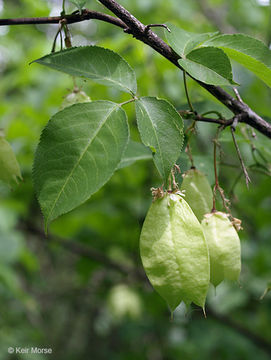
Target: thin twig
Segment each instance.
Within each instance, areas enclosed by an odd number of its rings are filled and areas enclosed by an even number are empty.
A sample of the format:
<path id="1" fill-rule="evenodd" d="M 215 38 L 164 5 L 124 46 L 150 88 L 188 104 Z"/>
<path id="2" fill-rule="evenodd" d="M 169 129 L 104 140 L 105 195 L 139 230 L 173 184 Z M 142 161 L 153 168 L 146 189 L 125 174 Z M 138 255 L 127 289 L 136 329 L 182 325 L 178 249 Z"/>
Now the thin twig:
<path id="1" fill-rule="evenodd" d="M 192 113 L 195 113 L 192 103 L 191 103 L 188 91 L 186 76 L 186 71 L 183 71 L 183 79 L 185 92 L 188 104 L 190 109 Z"/>
<path id="2" fill-rule="evenodd" d="M 134 97 L 133 98 L 128 100 L 118 104 L 120 105 L 118 106 L 122 106 L 135 101 L 135 100 L 138 98 Z"/>
<path id="3" fill-rule="evenodd" d="M 150 28 L 153 27 L 161 27 L 165 28 L 168 32 L 172 32 L 171 31 L 167 25 L 165 24 L 148 24 L 145 29 L 146 32 L 149 31 Z"/>
<path id="4" fill-rule="evenodd" d="M 187 154 L 191 163 L 191 167 L 193 168 L 195 167 L 193 158 L 191 150 L 189 143 L 188 141 L 185 151 Z"/>
<path id="5" fill-rule="evenodd" d="M 247 171 L 246 167 L 242 158 L 242 156 L 235 136 L 235 131 L 237 124 L 238 120 L 236 117 L 231 127 L 231 132 L 234 144 L 242 169 L 244 174 L 247 187 L 249 187 L 249 182 L 251 182 L 250 178 Z"/>
<path id="6" fill-rule="evenodd" d="M 178 110 L 179 114 L 186 120 L 194 120 L 202 122 L 207 122 L 222 125 L 225 127 L 230 126 L 233 122 L 233 118 L 226 120 L 228 119 L 218 118 L 211 118 L 200 115 L 195 115 L 193 112 L 185 110 Z"/>
<path id="7" fill-rule="evenodd" d="M 233 90 L 235 94 L 238 101 L 243 102 L 243 101 L 237 89 L 237 88 L 234 87 Z"/>
<path id="8" fill-rule="evenodd" d="M 61 238 L 57 236 L 52 236 L 50 235 L 46 237 L 43 231 L 41 230 L 29 221 L 30 222 L 22 222 L 20 225 L 23 231 L 26 231 L 44 241 L 55 243 L 59 245 L 68 251 L 73 253 L 90 259 L 93 261 L 100 263 L 121 273 L 130 276 L 145 279 L 144 273 L 140 271 L 140 269 L 130 267 L 119 263 L 114 261 L 107 256 L 103 253 L 88 245 L 87 246 L 78 242 L 66 239 Z"/>
<path id="9" fill-rule="evenodd" d="M 62 29 L 60 29 L 60 49 L 63 50 L 63 42 Z"/>
<path id="10" fill-rule="evenodd" d="M 18 18 L 0 19 L 0 26 L 11 25 L 16 25 L 51 24 L 58 24 L 60 20 L 66 19 L 67 24 L 71 24 L 81 22 L 86 20 L 95 19 L 103 21 L 115 25 L 124 29 L 126 26 L 121 20 L 115 17 L 99 12 L 86 9 L 82 9 L 82 15 L 77 12 L 72 14 L 63 16 L 45 17 Z"/>
<path id="11" fill-rule="evenodd" d="M 270 165 L 268 161 L 258 148 L 256 146 L 254 141 L 256 137 L 256 135 L 252 128 L 248 128 L 248 127 L 247 123 L 246 126 L 241 128 L 241 131 L 246 140 L 248 141 L 250 145 L 251 151 L 252 156 L 255 162 L 255 166 L 261 167 L 262 168 L 266 171 L 269 176 L 271 175 L 270 168 L 269 170 L 268 165 Z M 260 162 L 255 155 L 257 152 L 259 156 L 263 163 Z"/>
<path id="12" fill-rule="evenodd" d="M 62 0 L 62 15 L 65 15 L 65 0 Z"/>
<path id="13" fill-rule="evenodd" d="M 200 115 L 203 117 L 205 117 L 205 116 L 210 114 L 214 114 L 218 116 L 218 119 L 222 119 L 223 121 L 223 118 L 220 112 L 219 112 L 215 110 L 211 110 L 206 112 Z"/>
<path id="14" fill-rule="evenodd" d="M 217 166 L 217 159 L 216 152 L 217 144 L 217 140 L 215 139 L 214 141 L 213 156 L 214 171 L 215 179 L 215 183 L 213 191 L 213 204 L 212 211 L 213 213 L 216 209 L 216 190 L 218 189 L 219 185 L 218 177 Z"/>
<path id="15" fill-rule="evenodd" d="M 220 127 L 218 127 L 215 139 L 213 140 L 214 146 L 213 153 L 214 171 L 215 179 L 215 183 L 213 191 L 213 205 L 212 212 L 215 212 L 216 210 L 216 204 L 215 206 L 216 198 L 216 191 L 218 191 L 222 200 L 225 210 L 231 215 L 230 209 L 228 205 L 229 204 L 229 200 L 225 197 L 224 191 L 221 187 L 219 183 L 217 167 L 217 150 L 219 134 L 225 128 L 222 126 Z"/>
<path id="16" fill-rule="evenodd" d="M 55 52 L 56 44 L 57 39 L 59 34 L 61 34 L 61 25 L 58 29 L 58 31 L 57 31 L 53 41 L 53 43 L 51 51 L 53 53 Z"/>
<path id="17" fill-rule="evenodd" d="M 208 307 L 206 313 L 207 311 L 207 315 L 212 317 L 227 326 L 228 326 L 247 338 L 258 347 L 263 350 L 269 355 L 271 355 L 271 343 L 264 338 L 247 328 L 238 322 L 232 319 L 226 315 L 217 313 L 212 309 Z"/>

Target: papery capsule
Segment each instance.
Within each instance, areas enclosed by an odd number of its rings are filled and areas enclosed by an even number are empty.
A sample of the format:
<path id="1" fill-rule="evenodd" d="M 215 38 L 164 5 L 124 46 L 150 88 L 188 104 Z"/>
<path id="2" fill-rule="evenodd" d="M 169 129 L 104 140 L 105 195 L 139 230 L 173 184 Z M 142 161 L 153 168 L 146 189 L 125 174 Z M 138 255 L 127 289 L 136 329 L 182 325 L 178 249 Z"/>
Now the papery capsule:
<path id="1" fill-rule="evenodd" d="M 181 187 L 181 191 L 185 191 L 185 199 L 197 217 L 200 222 L 203 218 L 204 214 L 208 213 L 212 210 L 213 195 L 211 187 L 207 178 L 204 174 L 195 168 L 192 168 L 186 172 L 183 176 L 183 181 Z"/>
<path id="2" fill-rule="evenodd" d="M 77 89 L 75 89 L 75 90 L 67 95 L 64 99 L 60 107 L 60 110 L 62 110 L 67 107 L 77 103 L 83 103 L 90 102 L 91 100 L 91 99 L 84 91 Z"/>
<path id="3" fill-rule="evenodd" d="M 241 268 L 241 252 L 239 236 L 234 226 L 228 218 L 227 214 L 220 212 L 214 212 L 205 215 L 203 221 L 201 223 L 208 246 L 210 259 L 210 280 L 214 286 L 218 285 L 225 279 L 236 281 L 239 279 Z"/>
<path id="4" fill-rule="evenodd" d="M 140 250 L 142 262 L 147 275 L 151 283 L 155 289 L 166 301 L 172 311 L 183 301 L 188 305 L 192 302 L 204 308 L 206 296 L 209 285 L 209 256 L 207 246 L 201 226 L 193 212 L 185 200 L 177 194 L 166 194 L 165 196 L 154 201 L 151 206 L 147 214 L 142 230 L 140 238 Z"/>

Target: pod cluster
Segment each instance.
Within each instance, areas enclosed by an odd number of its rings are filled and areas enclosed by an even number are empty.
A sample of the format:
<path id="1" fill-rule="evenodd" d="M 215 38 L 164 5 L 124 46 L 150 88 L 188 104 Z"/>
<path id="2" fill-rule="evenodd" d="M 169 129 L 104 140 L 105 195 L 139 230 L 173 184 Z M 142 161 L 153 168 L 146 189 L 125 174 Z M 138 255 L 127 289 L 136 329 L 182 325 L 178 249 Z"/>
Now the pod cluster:
<path id="1" fill-rule="evenodd" d="M 144 269 L 153 287 L 165 300 L 172 311 L 183 301 L 187 306 L 192 302 L 204 309 L 206 297 L 210 282 L 216 286 L 225 279 L 232 280 L 238 280 L 241 268 L 240 251 L 240 241 L 234 226 L 225 213 L 219 212 L 211 212 L 213 198 L 211 188 L 205 175 L 195 169 L 190 169 L 184 176 L 181 192 L 169 193 L 159 193 L 150 207 L 144 222 L 140 238 L 140 253 Z M 185 199 L 182 197 L 185 192 Z"/>

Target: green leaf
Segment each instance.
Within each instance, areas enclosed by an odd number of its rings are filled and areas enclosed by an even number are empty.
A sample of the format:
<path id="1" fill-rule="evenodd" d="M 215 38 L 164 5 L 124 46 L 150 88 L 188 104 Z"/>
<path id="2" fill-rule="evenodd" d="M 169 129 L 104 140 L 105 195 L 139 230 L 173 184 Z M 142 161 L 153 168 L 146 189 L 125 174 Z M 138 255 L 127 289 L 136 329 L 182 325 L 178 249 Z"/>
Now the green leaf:
<path id="1" fill-rule="evenodd" d="M 119 55 L 108 49 L 95 46 L 87 46 L 83 47 L 76 47 L 53 53 L 33 61 L 38 63 L 71 75 L 89 78 L 98 83 L 115 87 L 129 93 L 136 93 L 137 87 L 136 79 L 134 71 L 124 59 Z"/>
<path id="2" fill-rule="evenodd" d="M 152 154 L 148 148 L 146 147 L 141 143 L 130 140 L 127 147 L 120 164 L 118 168 L 123 168 L 129 166 L 135 162 L 139 160 L 147 160 L 152 159 Z"/>
<path id="3" fill-rule="evenodd" d="M 10 185 L 15 182 L 17 183 L 17 178 L 23 179 L 22 178 L 19 165 L 16 158 L 11 146 L 10 145 L 6 140 L 3 135 L 1 131 L 0 134 L 0 180 L 1 180 Z"/>
<path id="4" fill-rule="evenodd" d="M 188 32 L 172 24 L 167 23 L 168 27 L 170 28 L 171 32 L 165 31 L 165 35 L 168 42 L 174 51 L 182 57 L 191 52 L 194 48 L 198 46 L 205 41 L 218 34 L 218 32 L 210 33 L 204 33 L 200 34 Z"/>
<path id="5" fill-rule="evenodd" d="M 221 35 L 214 38 L 210 40 L 203 44 L 203 45 L 219 47 L 232 59 L 238 62 L 245 67 L 251 71 L 262 80 L 271 88 L 271 52 L 265 44 L 259 40 L 246 35 L 240 34 L 233 34 L 231 35 Z"/>
<path id="6" fill-rule="evenodd" d="M 183 143 L 183 121 L 181 117 L 174 107 L 170 103 L 165 100 L 152 97 L 143 97 L 136 101 L 136 114 L 138 126 L 142 141 L 144 144 L 152 149 L 153 157 L 154 162 L 165 183 L 167 183 L 170 172 L 180 154 Z"/>
<path id="7" fill-rule="evenodd" d="M 75 5 L 79 10 L 81 12 L 87 1 L 85 0 L 68 0 Z"/>
<path id="8" fill-rule="evenodd" d="M 187 55 L 186 59 L 182 59 L 178 60 L 178 62 L 186 72 L 194 78 L 203 82 L 207 84 L 218 85 L 230 85 L 235 84 L 232 79 L 232 73 L 231 64 L 229 59 L 225 53 L 220 49 L 213 47 L 207 47 L 203 48 L 199 48 L 194 50 Z"/>
<path id="9" fill-rule="evenodd" d="M 45 227 L 46 231 L 49 223 L 60 215 L 73 209 L 85 201 L 108 181 L 118 166 L 126 148 L 129 136 L 126 114 L 118 104 L 107 101 L 95 101 L 88 103 L 82 103 L 73 105 L 59 112 L 52 117 L 43 131 L 35 156 L 33 171 L 33 177 L 35 189 L 45 220 Z"/>

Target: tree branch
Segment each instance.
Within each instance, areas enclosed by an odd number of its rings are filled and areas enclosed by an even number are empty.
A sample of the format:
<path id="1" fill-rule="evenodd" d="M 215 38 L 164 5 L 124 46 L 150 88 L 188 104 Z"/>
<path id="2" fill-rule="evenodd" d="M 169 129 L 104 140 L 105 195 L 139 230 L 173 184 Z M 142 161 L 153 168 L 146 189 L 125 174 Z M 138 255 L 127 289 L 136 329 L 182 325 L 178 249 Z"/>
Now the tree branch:
<path id="1" fill-rule="evenodd" d="M 209 307 L 207 309 L 207 316 L 209 315 L 223 324 L 233 329 L 237 332 L 244 336 L 248 339 L 258 347 L 263 350 L 269 355 L 271 355 L 271 343 L 269 342 L 264 338 L 253 332 L 239 323 L 235 321 L 229 317 L 225 315 L 219 314 Z"/>
<path id="2" fill-rule="evenodd" d="M 61 20 L 65 20 L 67 24 L 71 24 L 87 20 L 94 19 L 100 20 L 117 26 L 122 28 L 126 28 L 126 25 L 119 19 L 115 17 L 99 12 L 86 9 L 82 9 L 82 14 L 74 13 L 69 15 L 50 17 L 28 18 L 0 19 L 0 26 L 7 25 L 19 25 L 42 24 L 58 24 Z"/>
<path id="3" fill-rule="evenodd" d="M 146 27 L 123 7 L 114 0 L 98 0 L 123 21 L 127 26 L 125 32 L 130 33 L 136 38 L 142 41 L 150 46 L 170 61 L 176 66 L 182 70 L 181 66 L 178 63 L 179 55 L 174 52 L 165 42 L 149 29 L 146 32 Z M 234 98 L 220 87 L 206 84 L 194 79 L 196 81 L 209 92 L 232 111 L 235 115 L 242 114 L 242 120 L 268 137 L 271 138 L 271 125 L 249 108 L 249 106 L 239 101 Z"/>
<path id="4" fill-rule="evenodd" d="M 59 245 L 64 249 L 74 254 L 91 259 L 91 260 L 102 264 L 109 268 L 113 269 L 127 276 L 145 280 L 146 277 L 141 269 L 135 268 L 118 263 L 114 261 L 104 254 L 96 249 L 78 242 L 66 239 L 61 238 L 56 236 L 50 236 L 46 237 L 43 231 L 28 221 L 29 222 L 22 222 L 20 225 L 21 230 L 25 231 L 35 236 L 41 240 L 55 243 Z"/>
<path id="5" fill-rule="evenodd" d="M 199 114 L 194 114 L 190 112 L 192 111 L 182 110 L 178 110 L 179 114 L 186 120 L 192 120 L 217 124 L 224 126 L 222 127 L 227 127 L 233 124 L 234 120 L 237 119 L 239 124 L 239 122 L 245 122 L 245 119 L 246 115 L 242 113 L 239 114 L 233 117 L 228 119 L 220 118 L 212 118 L 204 116 Z"/>
<path id="6" fill-rule="evenodd" d="M 118 18 L 94 11 L 84 9 L 82 14 L 74 13 L 74 14 L 57 17 L 39 18 L 7 19 L 0 20 L 0 25 L 8 25 L 58 23 L 60 21 L 65 19 L 68 24 L 82 21 L 90 19 L 96 19 L 110 23 L 119 27 L 123 28 L 125 32 L 133 35 L 134 37 L 150 46 L 180 69 L 183 70 L 178 63 L 179 55 L 175 53 L 172 49 L 147 26 L 143 24 L 131 14 L 123 7 L 114 0 L 99 0 L 104 6 L 115 14 Z M 194 79 L 196 81 L 204 88 L 228 108 L 236 115 L 240 116 L 243 122 L 256 129 L 264 135 L 271 138 L 271 124 L 266 121 L 257 114 L 246 104 L 233 97 L 221 88 L 220 87 L 206 84 Z"/>

